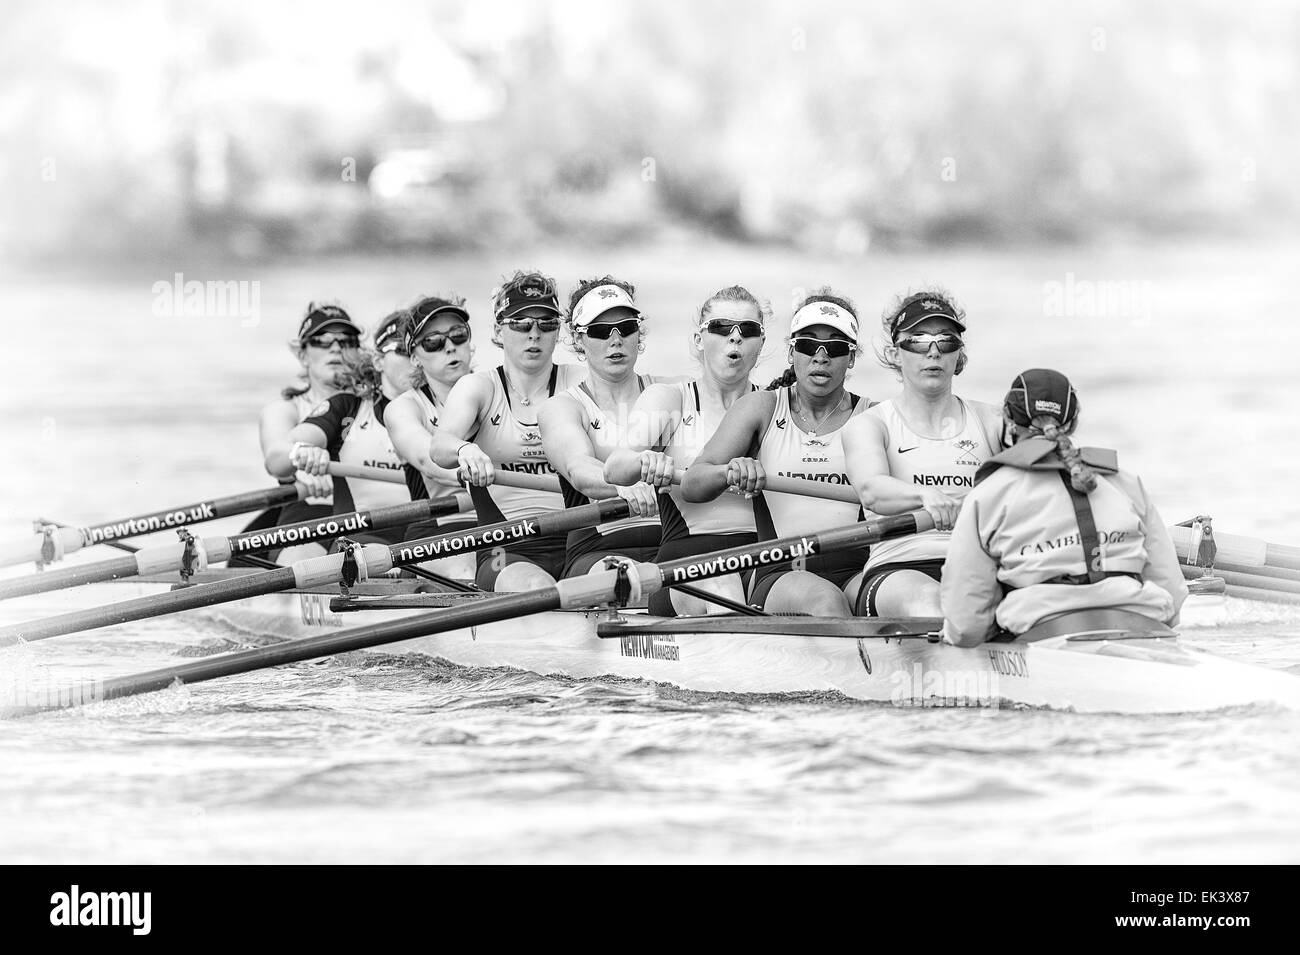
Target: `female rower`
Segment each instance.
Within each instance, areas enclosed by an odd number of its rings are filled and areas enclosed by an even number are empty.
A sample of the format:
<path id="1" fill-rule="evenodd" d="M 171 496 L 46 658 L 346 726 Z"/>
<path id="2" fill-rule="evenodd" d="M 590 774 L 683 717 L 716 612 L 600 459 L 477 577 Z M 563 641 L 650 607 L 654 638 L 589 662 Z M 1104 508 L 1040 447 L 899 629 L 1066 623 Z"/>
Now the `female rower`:
<path id="1" fill-rule="evenodd" d="M 936 530 L 879 543 L 872 547 L 854 613 L 875 616 L 939 616 L 939 582 L 953 522 L 979 466 L 1000 450 L 1000 414 L 995 406 L 955 396 L 951 380 L 965 368 L 967 358 L 962 337 L 966 329 L 965 312 L 942 290 L 928 290 L 897 299 L 881 317 L 886 344 L 879 357 L 882 364 L 895 372 L 903 384 L 899 396 L 876 405 L 844 431 L 847 472 L 867 513 L 891 515 L 923 507 L 935 518 Z"/>
<path id="2" fill-rule="evenodd" d="M 464 376 L 451 390 L 428 451 L 432 462 L 442 467 L 464 471 L 481 525 L 563 509 L 565 504 L 559 492 L 499 486 L 493 482 L 498 471 L 545 475 L 555 474 L 544 453 L 535 409 L 543 401 L 581 379 L 578 367 L 552 361 L 560 324 L 560 309 L 554 280 L 538 271 L 517 272 L 493 292 L 495 322 L 492 342 L 502 349 L 503 363 L 498 367 Z M 529 539 L 478 554 L 476 582 L 483 590 L 520 591 L 546 586 L 559 578 L 564 564 L 565 536 L 561 535 Z"/>
<path id="3" fill-rule="evenodd" d="M 452 500 L 460 488 L 455 471 L 436 464 L 429 455 L 430 446 L 454 384 L 469 374 L 473 350 L 468 314 L 463 299 L 456 295 L 423 297 L 402 314 L 402 322 L 390 331 L 377 330 L 376 342 L 388 377 L 390 364 L 397 375 L 403 368 L 412 386 L 391 401 L 384 412 L 384 424 L 405 471 L 410 499 Z M 475 517 L 467 515 L 414 522 L 406 528 L 407 541 L 472 525 Z M 477 568 L 473 555 L 463 554 L 422 565 L 445 575 L 472 579 Z"/>
<path id="4" fill-rule="evenodd" d="M 868 403 L 844 388 L 845 376 L 856 360 L 859 319 L 851 301 L 829 289 L 818 289 L 801 303 L 792 318 L 789 351 L 790 369 L 767 390 L 742 396 L 729 410 L 715 433 L 689 468 L 681 490 L 686 502 L 709 502 L 729 490 L 752 497 L 759 539 L 772 539 L 850 525 L 861 518 L 860 508 L 853 504 L 762 491 L 768 474 L 847 485 L 841 436 L 846 424 L 864 411 Z M 750 588 L 749 602 L 770 611 L 810 613 L 822 616 L 848 616 L 866 555 L 866 548 L 818 556 L 758 569 Z"/>
<path id="5" fill-rule="evenodd" d="M 278 445 L 272 446 L 267 455 L 268 468 L 280 476 L 299 471 L 324 477 L 331 461 L 396 471 L 403 468 L 382 421 L 392 394 L 404 386 L 409 388 L 409 374 L 389 374 L 400 366 L 368 348 L 348 354 L 341 380 L 351 386 L 319 403 Z M 406 503 L 411 498 L 404 484 L 337 477 L 333 478 L 333 514 Z M 405 539 L 404 525 L 350 534 L 351 539 L 364 543 L 374 542 L 392 544 Z M 384 321 L 376 331 L 382 331 L 389 325 Z"/>
<path id="6" fill-rule="evenodd" d="M 609 556 L 616 555 L 639 561 L 651 560 L 660 546 L 657 486 L 672 481 L 668 463 L 661 459 L 652 469 L 651 480 L 624 487 L 609 483 L 604 476 L 604 461 L 626 442 L 630 411 L 644 390 L 657 379 L 636 373 L 637 357 L 644 351 L 645 338 L 642 315 L 635 303 L 635 289 L 630 283 L 608 276 L 581 281 L 571 293 L 566 324 L 576 354 L 588 365 L 587 377 L 544 403 L 538 417 L 546 457 L 559 474 L 565 504 L 568 508 L 618 496 L 630 502 L 631 518 L 569 532 L 563 576 L 586 574 Z"/>
<path id="7" fill-rule="evenodd" d="M 290 443 L 288 436 L 321 403 L 347 387 L 348 372 L 346 361 L 360 349 L 362 330 L 340 306 L 310 303 L 295 338 L 288 343 L 301 367 L 302 386 L 284 388 L 279 398 L 262 408 L 259 424 L 259 441 L 268 473 L 280 475 L 271 465 L 271 452 Z M 295 479 L 309 488 L 311 496 L 263 515 L 246 529 L 251 530 L 281 524 L 325 518 L 333 513 L 332 481 L 326 476 L 302 472 L 281 477 L 283 484 Z M 320 544 L 295 545 L 267 556 L 285 562 L 324 553 Z"/>
<path id="8" fill-rule="evenodd" d="M 749 378 L 762 350 L 770 307 L 740 285 L 719 290 L 706 300 L 697 313 L 692 349 L 702 365 L 698 378 L 675 383 L 652 384 L 640 396 L 631 416 L 627 446 L 611 453 L 604 464 L 604 477 L 610 484 L 628 486 L 690 466 L 730 409 L 742 396 L 756 390 Z M 693 556 L 752 543 L 757 539 L 752 505 L 735 494 L 704 505 L 683 500 L 679 487 L 672 486 L 659 497 L 662 537 L 656 562 Z M 659 590 L 650 598 L 650 612 L 662 615 L 723 612 L 727 608 L 677 591 Z M 699 582 L 698 588 L 743 604 L 744 583 L 739 575 Z"/>
<path id="9" fill-rule="evenodd" d="M 993 636 L 999 627 L 1018 636 L 1048 616 L 1098 607 L 1131 612 L 1173 627 L 1188 592 L 1170 536 L 1138 476 L 1118 469 L 1114 450 L 1074 447 L 1070 437 L 1078 423 L 1079 402 L 1067 377 L 1050 369 L 1031 369 L 1016 377 L 1001 409 L 1012 445 L 981 466 L 955 525 L 942 578 L 941 592 L 946 641 L 962 646 L 976 646 Z"/>

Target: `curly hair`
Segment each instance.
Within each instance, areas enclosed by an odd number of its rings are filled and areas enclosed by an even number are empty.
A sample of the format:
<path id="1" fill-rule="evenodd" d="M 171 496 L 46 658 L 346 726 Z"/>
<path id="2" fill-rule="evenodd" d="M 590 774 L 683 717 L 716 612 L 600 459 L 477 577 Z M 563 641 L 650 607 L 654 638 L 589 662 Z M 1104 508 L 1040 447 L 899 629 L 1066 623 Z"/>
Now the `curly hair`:
<path id="1" fill-rule="evenodd" d="M 558 304 L 559 298 L 558 286 L 554 278 L 538 270 L 516 270 L 511 276 L 502 278 L 501 283 L 492 289 L 491 294 L 494 322 L 490 337 L 491 342 L 498 347 L 503 347 L 500 337 L 501 315 L 515 294 L 525 287 L 539 287 L 545 296 L 553 297 Z"/>
<path id="2" fill-rule="evenodd" d="M 872 346 L 878 363 L 883 367 L 894 372 L 898 380 L 902 380 L 900 362 L 888 358 L 888 349 L 894 345 L 893 328 L 900 314 L 913 303 L 927 299 L 937 299 L 948 305 L 964 327 L 967 321 L 965 310 L 957 302 L 951 293 L 941 286 L 933 285 L 895 295 L 881 314 L 882 333 L 880 341 Z M 969 361 L 964 340 L 958 356 L 955 374 L 961 374 Z"/>

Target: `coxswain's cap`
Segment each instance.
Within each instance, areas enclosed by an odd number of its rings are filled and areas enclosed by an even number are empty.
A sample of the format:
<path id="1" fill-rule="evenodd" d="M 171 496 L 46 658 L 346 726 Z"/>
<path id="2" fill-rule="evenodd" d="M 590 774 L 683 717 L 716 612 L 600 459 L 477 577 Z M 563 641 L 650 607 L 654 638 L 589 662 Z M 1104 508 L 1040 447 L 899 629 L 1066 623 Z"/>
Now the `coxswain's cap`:
<path id="1" fill-rule="evenodd" d="M 1049 369 L 1031 369 L 1019 374 L 1013 382 L 1004 402 L 1004 413 L 1017 424 L 1028 428 L 1034 418 L 1044 415 L 1052 416 L 1063 426 L 1067 426 L 1078 416 L 1078 400 L 1070 381 L 1060 372 Z"/>

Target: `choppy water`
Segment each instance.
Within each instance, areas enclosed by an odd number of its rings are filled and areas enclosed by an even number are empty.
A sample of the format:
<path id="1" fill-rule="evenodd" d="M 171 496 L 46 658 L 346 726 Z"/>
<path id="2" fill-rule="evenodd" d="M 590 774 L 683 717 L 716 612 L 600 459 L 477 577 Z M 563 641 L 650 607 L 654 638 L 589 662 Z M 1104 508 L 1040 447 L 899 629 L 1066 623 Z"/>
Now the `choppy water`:
<path id="1" fill-rule="evenodd" d="M 424 659 L 358 655 L 228 679 L 62 714 L 0 722 L 0 861 L 692 861 L 1295 862 L 1300 856 L 1300 714 L 1264 707 L 1177 716 L 1090 716 L 1046 711 L 902 710 L 829 698 L 710 697 L 626 681 L 575 681 L 440 665 Z M 526 256 L 558 270 L 562 282 L 607 268 L 638 280 L 653 324 L 648 368 L 678 365 L 689 306 L 716 286 L 746 281 L 771 296 L 784 322 L 794 286 L 839 281 L 874 313 L 888 292 L 925 278 L 943 278 L 971 311 L 973 359 L 960 390 L 993 401 L 1022 366 L 1059 365 L 1080 385 L 1087 442 L 1113 445 L 1144 478 L 1169 521 L 1208 511 L 1220 529 L 1300 544 L 1293 373 L 1284 359 L 1300 341 L 1283 294 L 1296 251 L 1204 248 L 988 255 L 948 253 L 817 263 L 771 252 L 701 248 L 599 256 Z M 423 291 L 462 288 L 482 315 L 490 281 L 516 261 L 454 260 L 409 262 L 355 260 L 264 269 L 193 267 L 193 278 L 259 280 L 262 321 L 247 328 L 236 319 L 154 317 L 151 284 L 189 266 L 169 263 L 136 275 L 7 278 L 0 298 L 18 361 L 0 391 L 10 466 L 0 471 L 1 533 L 8 540 L 34 515 L 83 522 L 264 485 L 253 425 L 258 408 L 293 371 L 282 345 L 307 297 L 336 297 L 368 321 Z M 231 636 L 214 620 L 178 616 L 6 651 L 0 665 L 72 676 L 128 673 L 180 660 L 177 653 Z M 1250 662 L 1300 673 L 1300 610 L 1235 604 L 1229 624 L 1188 633 L 1189 642 Z M 1055 315 L 1045 283 L 1075 281 L 1149 283 L 1147 305 L 1124 314 Z M 863 362 L 858 387 L 874 397 L 888 396 L 892 382 Z M 25 618 L 21 605 L 0 603 L 0 623 Z"/>

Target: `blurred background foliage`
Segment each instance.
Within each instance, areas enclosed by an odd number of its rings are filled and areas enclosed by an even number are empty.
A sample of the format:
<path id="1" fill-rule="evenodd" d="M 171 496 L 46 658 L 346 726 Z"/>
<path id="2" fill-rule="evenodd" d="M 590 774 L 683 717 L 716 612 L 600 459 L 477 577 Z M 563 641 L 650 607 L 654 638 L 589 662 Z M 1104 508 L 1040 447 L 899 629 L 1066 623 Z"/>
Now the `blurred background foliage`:
<path id="1" fill-rule="evenodd" d="M 1292 229 L 1300 211 L 1299 6 L 1278 2 L 1091 2 L 994 0 L 635 2 L 377 0 L 367 3 L 77 2 L 9 0 L 0 48 L 0 256 L 12 260 L 93 260 L 202 250 L 244 258 L 303 253 L 534 246 L 557 240 L 602 245 L 644 241 L 679 232 L 839 253 L 957 243 L 1059 243 L 1207 232 L 1233 234 Z"/>

